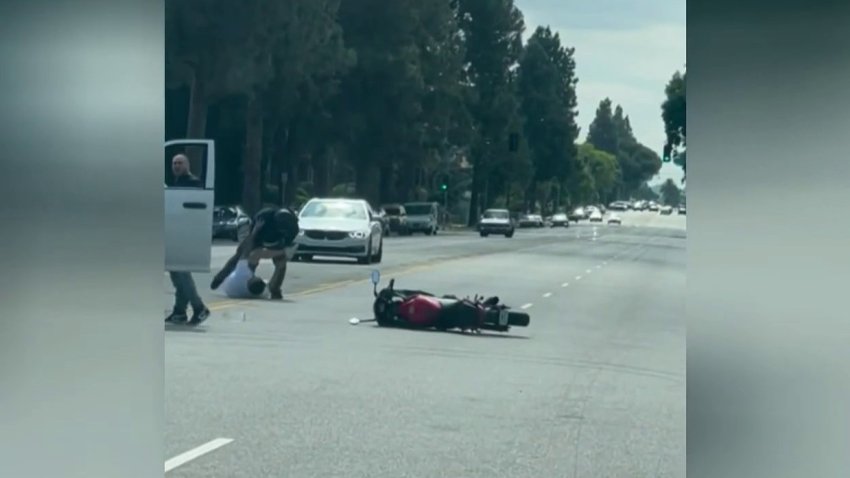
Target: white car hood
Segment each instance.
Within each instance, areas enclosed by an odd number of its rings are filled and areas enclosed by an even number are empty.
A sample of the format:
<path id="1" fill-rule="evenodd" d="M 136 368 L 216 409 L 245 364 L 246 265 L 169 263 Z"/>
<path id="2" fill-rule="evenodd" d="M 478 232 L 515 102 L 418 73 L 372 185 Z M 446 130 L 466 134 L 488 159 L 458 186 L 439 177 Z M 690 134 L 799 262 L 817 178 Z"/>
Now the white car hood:
<path id="1" fill-rule="evenodd" d="M 367 231 L 370 229 L 368 221 L 360 219 L 328 218 L 299 218 L 299 225 L 300 229 L 305 230 L 343 231 L 346 232 L 363 231 Z"/>

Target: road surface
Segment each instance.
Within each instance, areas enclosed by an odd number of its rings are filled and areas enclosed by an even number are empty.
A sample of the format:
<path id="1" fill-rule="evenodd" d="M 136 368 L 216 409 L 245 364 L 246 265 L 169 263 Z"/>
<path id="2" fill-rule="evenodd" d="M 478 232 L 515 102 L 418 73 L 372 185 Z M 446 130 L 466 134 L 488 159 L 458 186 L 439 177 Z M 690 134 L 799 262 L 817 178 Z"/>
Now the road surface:
<path id="1" fill-rule="evenodd" d="M 292 263 L 283 303 L 226 300 L 213 292 L 206 293 L 215 313 L 200 329 L 166 328 L 166 468 L 168 477 L 464 477 L 681 477 L 685 475 L 685 217 L 623 212 L 624 226 L 582 224 L 568 229 L 521 230 L 511 239 L 462 233 L 387 239 L 383 265 Z M 371 287 L 367 279 L 373 266 L 380 269 L 385 281 L 396 276 L 398 285 L 442 293 L 499 295 L 506 304 L 526 308 L 532 318 L 530 327 L 481 336 L 385 329 L 366 323 L 351 327 L 348 318 L 371 318 Z M 231 246 L 216 246 L 214 255 L 221 264 Z M 207 290 L 208 277 L 199 276 L 198 281 Z"/>

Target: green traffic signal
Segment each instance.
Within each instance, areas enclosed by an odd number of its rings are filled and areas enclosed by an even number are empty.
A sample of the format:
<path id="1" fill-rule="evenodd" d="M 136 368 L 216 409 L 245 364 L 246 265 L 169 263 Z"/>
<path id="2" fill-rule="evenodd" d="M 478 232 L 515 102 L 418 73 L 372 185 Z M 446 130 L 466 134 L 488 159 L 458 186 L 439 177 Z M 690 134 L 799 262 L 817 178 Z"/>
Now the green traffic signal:
<path id="1" fill-rule="evenodd" d="M 447 189 L 447 185 L 445 184 L 441 184 L 440 188 L 445 191 Z"/>

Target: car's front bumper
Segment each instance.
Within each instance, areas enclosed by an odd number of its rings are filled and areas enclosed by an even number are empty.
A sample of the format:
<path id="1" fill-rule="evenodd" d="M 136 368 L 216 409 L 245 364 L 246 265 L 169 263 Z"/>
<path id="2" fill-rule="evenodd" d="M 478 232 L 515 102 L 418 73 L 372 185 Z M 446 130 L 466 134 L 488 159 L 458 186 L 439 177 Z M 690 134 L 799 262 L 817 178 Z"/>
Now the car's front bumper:
<path id="1" fill-rule="evenodd" d="M 323 239 L 313 238 L 301 234 L 296 240 L 296 247 L 295 254 L 307 254 L 340 257 L 352 257 L 357 258 L 366 257 L 370 240 L 370 238 L 354 238 L 347 235 L 341 239 L 333 238 L 327 238 Z"/>
<path id="2" fill-rule="evenodd" d="M 514 230 L 513 226 L 509 224 L 480 224 L 478 228 L 480 232 L 491 234 L 502 234 L 509 233 Z"/>
<path id="3" fill-rule="evenodd" d="M 437 227 L 433 222 L 425 221 L 412 221 L 408 220 L 406 224 L 406 230 L 418 232 L 419 231 L 429 231 Z"/>

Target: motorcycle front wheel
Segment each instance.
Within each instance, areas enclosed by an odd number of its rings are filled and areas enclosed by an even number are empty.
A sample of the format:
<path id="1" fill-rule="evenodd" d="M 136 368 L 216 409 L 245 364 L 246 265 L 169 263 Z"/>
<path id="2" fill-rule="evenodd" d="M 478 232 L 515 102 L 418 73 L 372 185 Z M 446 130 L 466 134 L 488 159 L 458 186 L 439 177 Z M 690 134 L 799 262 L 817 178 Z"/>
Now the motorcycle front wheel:
<path id="1" fill-rule="evenodd" d="M 382 327 L 390 327 L 395 325 L 395 308 L 392 303 L 382 300 L 376 300 L 373 306 L 373 311 L 376 323 Z"/>

